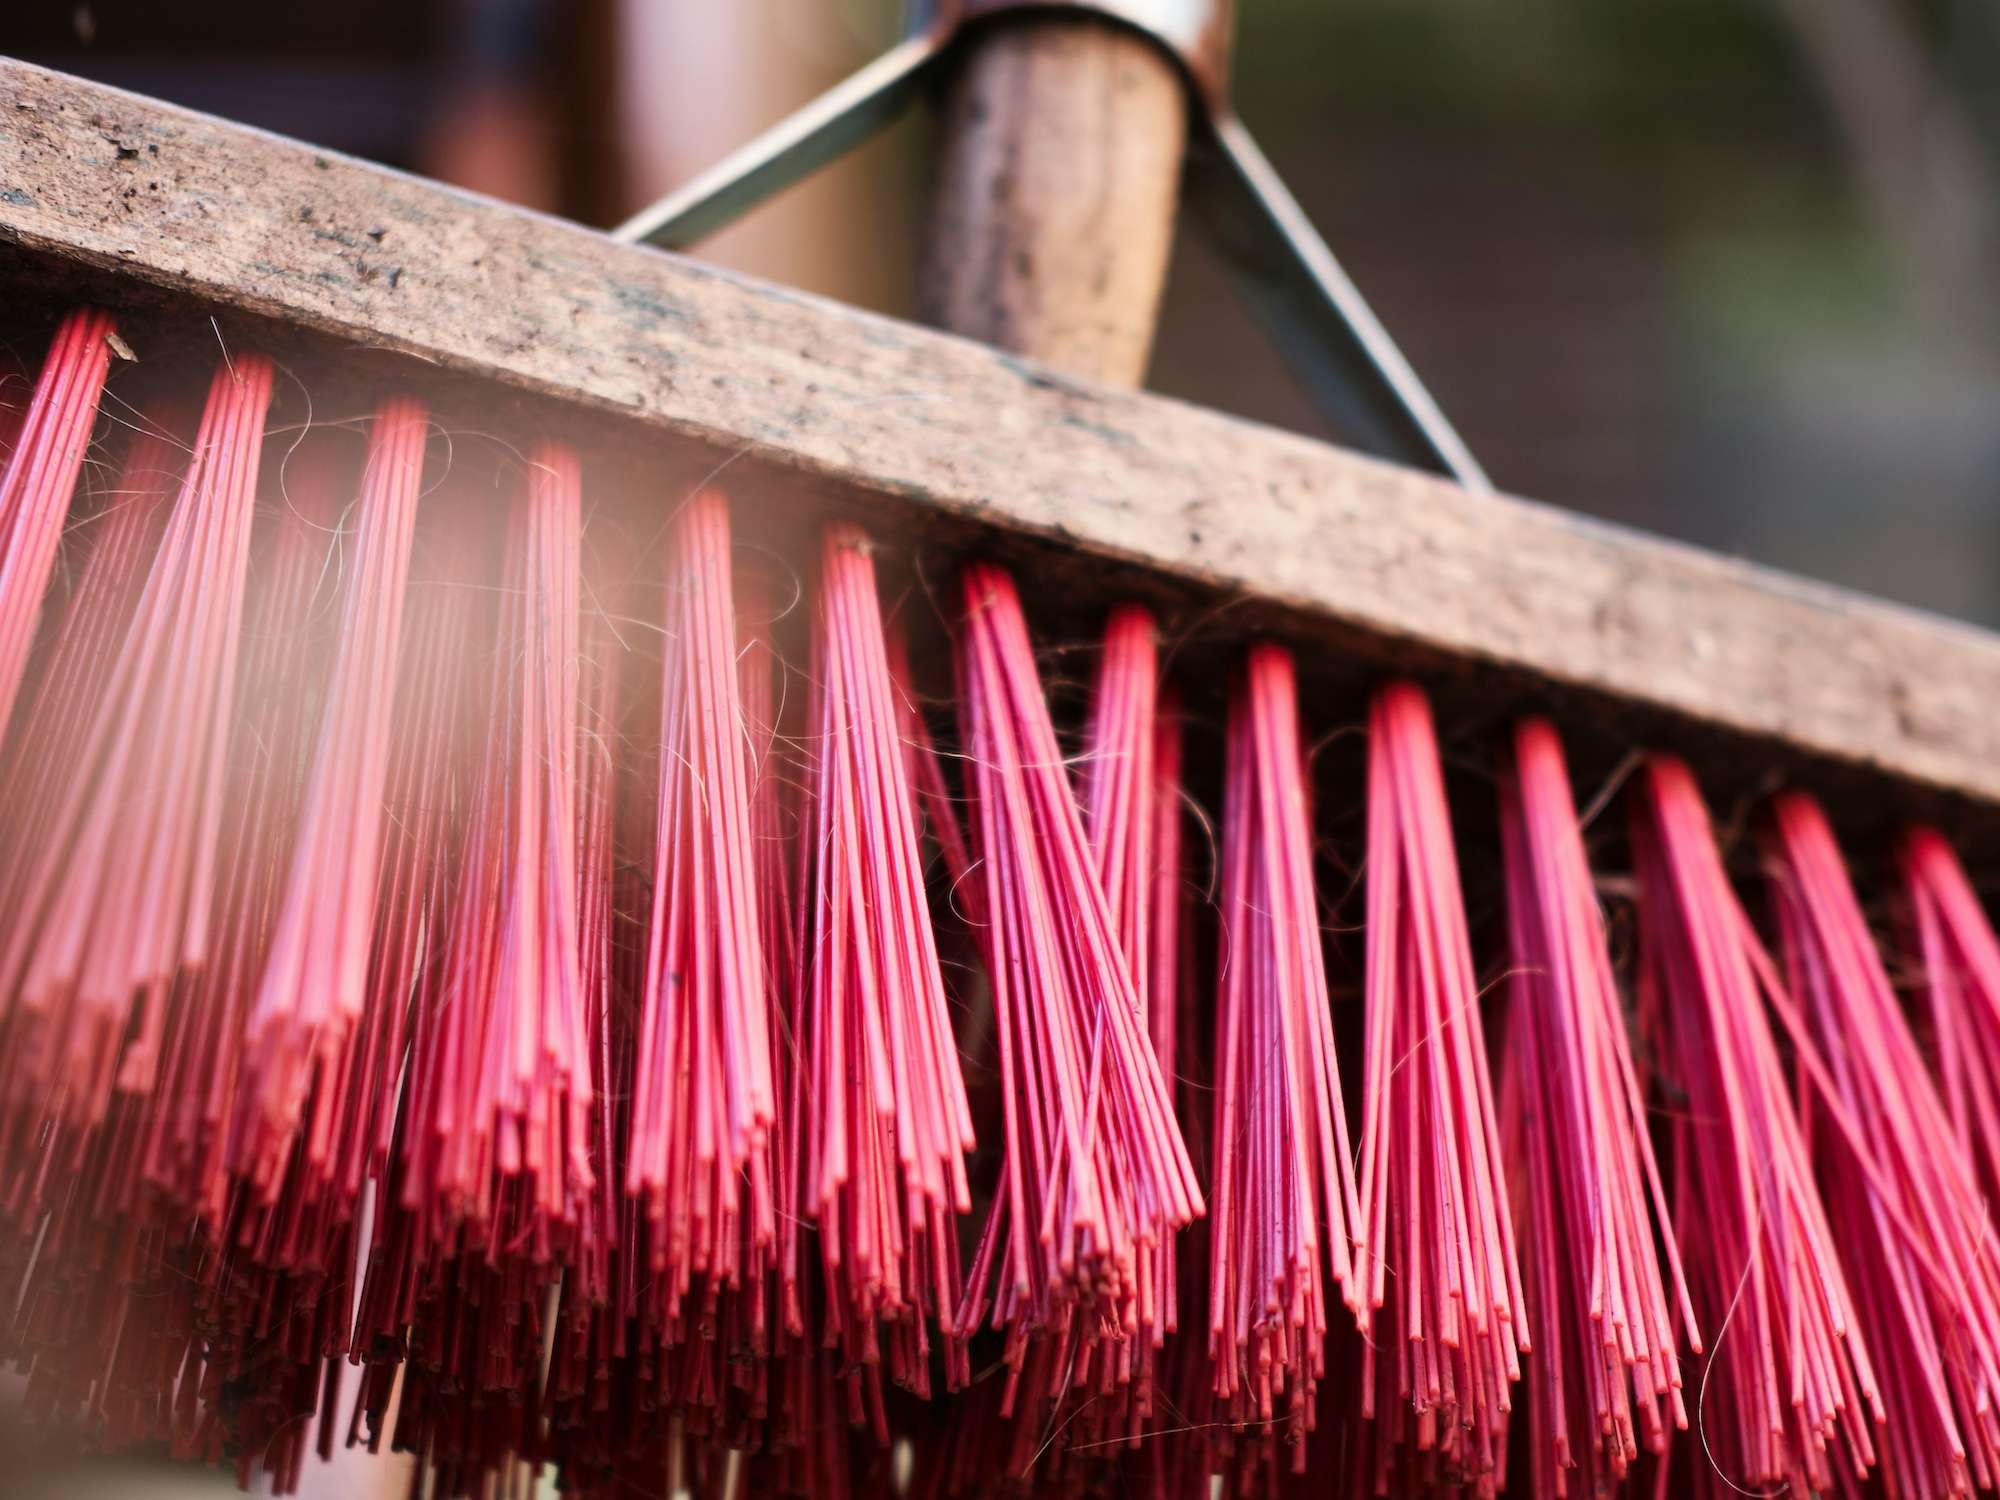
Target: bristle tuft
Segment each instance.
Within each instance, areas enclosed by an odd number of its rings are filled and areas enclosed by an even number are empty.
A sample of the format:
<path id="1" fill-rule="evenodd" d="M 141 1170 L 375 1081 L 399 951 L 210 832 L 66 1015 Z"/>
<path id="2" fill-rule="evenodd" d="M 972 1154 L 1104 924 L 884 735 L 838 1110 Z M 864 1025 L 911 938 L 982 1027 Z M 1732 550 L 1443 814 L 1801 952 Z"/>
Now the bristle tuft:
<path id="1" fill-rule="evenodd" d="M 1216 1395 L 1238 1423 L 1288 1422 L 1295 1461 L 1304 1462 L 1329 1323 L 1328 1270 L 1345 1295 L 1354 1283 L 1353 1240 L 1361 1222 L 1334 1042 L 1312 861 L 1311 819 L 1292 658 L 1278 646 L 1252 647 L 1230 705 L 1215 1067 L 1217 1073 L 1209 1331 Z"/>
<path id="2" fill-rule="evenodd" d="M 1483 1027 L 1440 760 L 1428 703 L 1412 684 L 1393 683 L 1376 693 L 1369 720 L 1365 1078 L 1355 1299 L 1364 1324 L 1363 1412 L 1380 1425 L 1376 1483 L 1388 1483 L 1396 1436 L 1409 1429 L 1413 1451 L 1405 1461 L 1486 1495 L 1503 1483 L 1512 1386 L 1529 1345 Z"/>
<path id="3" fill-rule="evenodd" d="M 1634 857 L 1641 893 L 1639 1003 L 1643 1027 L 1681 1098 L 1674 1116 L 1675 1227 L 1710 1354 L 1694 1403 L 1699 1483 L 1737 1492 L 1789 1485 L 1801 1493 L 1827 1492 L 1838 1468 L 1859 1477 L 1875 1465 L 1874 1428 L 1885 1412 L 1869 1356 L 1763 1004 L 1777 981 L 1730 886 L 1704 803 L 1689 770 L 1677 760 L 1655 757 L 1642 772 L 1633 812 Z"/>
<path id="4" fill-rule="evenodd" d="M 859 527 L 833 522 L 824 531 L 812 658 L 810 926 L 803 1027 L 804 1212 L 816 1224 L 832 1325 L 827 1332 L 850 1365 L 877 1363 L 881 1336 L 888 1336 L 888 1372 L 899 1385 L 929 1393 L 927 1320 L 941 1324 L 953 1385 L 970 1379 L 955 1321 L 962 1294 L 956 1219 L 972 1207 L 963 1157 L 974 1145 L 973 1124 L 960 1072 L 923 879 L 916 802 L 908 781 L 870 547 Z"/>
<path id="5" fill-rule="evenodd" d="M 1824 814 L 1807 794 L 1787 791 L 1773 801 L 1766 839 L 1771 891 L 1789 991 L 1803 1012 L 1803 1031 L 1793 1039 L 1806 1066 L 1809 1132 L 1828 1218 L 1858 1303 L 1861 1333 L 1879 1368 L 1888 1417 L 1880 1442 L 1884 1485 L 1895 1500 L 1967 1496 L 1993 1482 L 2000 1438 L 2000 1254 L 1988 1208 L 1895 995 Z"/>
<path id="6" fill-rule="evenodd" d="M 1663 1456 L 1672 1430 L 1688 1426 L 1678 1345 L 1700 1349 L 1613 968 L 1560 742 L 1547 722 L 1531 719 L 1516 729 L 1512 761 L 1501 787 L 1501 832 L 1507 879 L 1510 956 L 1502 1100 L 1535 1354 L 1527 1364 L 1533 1495 L 1601 1494 L 1625 1477 L 1642 1452 Z"/>
<path id="7" fill-rule="evenodd" d="M 1145 1316 L 1143 1260 L 1159 1242 L 1202 1212 L 1202 1199 L 1147 1032 L 1140 997 L 1116 931 L 1037 675 L 1020 603 L 1011 580 L 996 567 L 976 563 L 965 569 L 958 659 L 962 740 L 975 832 L 977 898 L 999 1042 L 1006 1148 L 1002 1180 L 970 1273 L 960 1327 L 974 1326 L 993 1282 L 993 1324 L 1006 1330 L 1009 1391 L 1031 1414 L 1096 1380 L 1107 1390 L 1130 1382 L 1129 1345 Z"/>

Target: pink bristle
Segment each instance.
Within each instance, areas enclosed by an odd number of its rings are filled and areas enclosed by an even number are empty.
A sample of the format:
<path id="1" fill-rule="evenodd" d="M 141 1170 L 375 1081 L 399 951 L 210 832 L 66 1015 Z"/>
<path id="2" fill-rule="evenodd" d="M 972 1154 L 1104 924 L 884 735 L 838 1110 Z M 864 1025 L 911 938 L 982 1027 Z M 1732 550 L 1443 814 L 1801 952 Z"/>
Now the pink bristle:
<path id="1" fill-rule="evenodd" d="M 547 441 L 531 448 L 507 513 L 492 652 L 467 754 L 475 762 L 435 959 L 419 967 L 408 1075 L 356 1330 L 356 1351 L 387 1346 L 406 1361 L 392 1442 L 428 1455 L 441 1494 L 479 1494 L 518 1459 L 537 1462 L 545 1448 L 542 1371 L 559 1284 L 575 1273 L 582 1294 L 604 1293 L 606 1101 L 600 1089 L 601 965 L 587 956 L 586 917 L 609 899 L 585 883 L 610 874 L 600 846 L 587 862 L 580 848 L 596 774 L 582 770 L 587 746 L 604 728 L 586 708 L 586 646 L 601 647 L 583 623 L 583 482 L 575 453 Z"/>
<path id="2" fill-rule="evenodd" d="M 1510 769 L 1501 782 L 1501 832 L 1507 879 L 1510 950 L 1503 1112 L 1508 1118 L 1510 1172 L 1526 1266 L 1527 1318 L 1537 1350 L 1527 1365 L 1531 1491 L 1537 1497 L 1601 1494 L 1625 1477 L 1640 1451 L 1664 1453 L 1670 1429 L 1688 1426 L 1678 1343 L 1701 1351 L 1648 1128 L 1644 1101 L 1560 742 L 1552 726 L 1538 718 L 1518 725 Z"/>
<path id="3" fill-rule="evenodd" d="M 1965 871 L 1948 842 L 1932 828 L 1912 829 L 1901 845 L 1901 863 L 1916 953 L 1922 962 L 1922 997 L 1944 1101 L 1956 1135 L 1988 1201 L 2000 1201 L 2000 944 Z"/>
<path id="4" fill-rule="evenodd" d="M 441 1015 L 409 1085 L 414 1102 L 404 1141 L 413 1169 L 401 1187 L 404 1208 L 427 1215 L 440 1237 L 464 1225 L 475 1243 L 517 1232 L 505 1221 L 519 1215 L 532 1239 L 516 1251 L 538 1261 L 574 1231 L 591 1181 L 588 1119 L 592 1093 L 578 935 L 576 764 L 578 733 L 581 483 L 576 456 L 558 445 L 544 443 L 533 452 L 510 512 L 487 731 L 461 867 L 442 939 Z"/>
<path id="5" fill-rule="evenodd" d="M 91 723 L 142 590 L 179 480 L 184 456 L 175 435 L 188 433 L 193 425 L 179 409 L 157 405 L 147 410 L 128 444 L 115 482 L 101 497 L 96 511 L 73 525 L 73 539 L 87 550 L 28 676 L 16 723 L 4 746 L 0 802 L 8 811 L 0 869 L 0 912 L 19 912 L 35 851 L 46 845 L 58 798 Z"/>
<path id="6" fill-rule="evenodd" d="M 273 369 L 261 356 L 243 356 L 217 370 L 189 465 L 142 595 L 27 886 L 0 969 L 13 1003 L 48 1018 L 50 1077 L 63 1079 L 63 1113 L 94 1122 L 108 1105 L 116 1060 L 135 999 L 141 1003 L 141 1035 L 123 1055 L 124 1087 L 140 1092 L 151 1084 L 167 987 L 183 965 L 197 967 L 208 959 L 228 727 L 232 723 L 252 516 Z"/>
<path id="7" fill-rule="evenodd" d="M 909 785 L 869 541 L 857 527 L 834 521 L 824 530 L 814 634 L 810 730 L 812 806 L 806 989 L 799 1037 L 806 1083 L 797 1100 L 805 1135 L 803 1211 L 817 1227 L 830 1314 L 846 1363 L 875 1363 L 880 1337 L 889 1339 L 889 1371 L 900 1384 L 927 1389 L 925 1319 L 939 1322 L 957 1384 L 967 1373 L 955 1323 L 961 1294 L 956 1219 L 972 1207 L 963 1158 L 975 1143 L 924 886 L 915 795 Z"/>
<path id="8" fill-rule="evenodd" d="M 1899 1500 L 1964 1496 L 1993 1484 L 2000 1438 L 2000 1251 L 1972 1164 L 1933 1084 L 1877 951 L 1825 815 L 1804 793 L 1787 792 L 1773 801 L 1766 848 L 1785 973 L 1819 1055 L 1805 1109 L 1828 1218 L 1859 1306 L 1860 1329 L 1879 1368 L 1889 1419 L 1880 1441 L 1884 1487 Z M 1864 1135 L 1873 1170 L 1824 1108 L 1810 1107 L 1826 1089 Z"/>
<path id="9" fill-rule="evenodd" d="M 311 723 L 323 688 L 327 640 L 321 627 L 334 574 L 326 567 L 345 498 L 343 469 L 329 443 L 314 437 L 290 458 L 280 484 L 273 484 L 253 547 L 238 693 L 239 713 L 229 743 L 215 910 L 216 941 L 209 961 L 183 975 L 173 993 L 157 1094 L 160 1106 L 145 1160 L 148 1175 L 178 1208 L 195 1216 L 210 1234 L 223 1234 L 239 1165 L 231 1128 L 242 1078 L 244 1026 L 271 936 L 272 918 L 283 884 L 309 760 Z"/>
<path id="10" fill-rule="evenodd" d="M 120 1345 L 145 1330 L 204 1372 L 201 1417 L 219 1421 L 226 1388 L 242 1404 L 227 1417 L 252 1442 L 267 1421 L 279 1429 L 319 1395 L 317 1358 L 345 1292 L 320 1295 L 329 1274 L 343 1279 L 352 1267 L 345 1226 L 293 1201 L 275 1211 L 247 1202 L 231 1170 L 231 1122 L 242 1072 L 244 1022 L 268 942 L 310 764 L 313 727 L 333 649 L 339 574 L 328 566 L 341 511 L 354 491 L 333 443 L 314 435 L 279 470 L 267 466 L 265 495 L 253 544 L 237 697 L 239 713 L 230 738 L 211 958 L 181 976 L 167 1006 L 168 1026 L 153 1094 L 144 1104 L 149 1134 L 143 1159 L 161 1234 L 157 1246 L 136 1259 L 144 1269 L 125 1319 Z M 280 1442 L 267 1457 L 280 1474 L 300 1460 Z"/>
<path id="11" fill-rule="evenodd" d="M 810 1279 L 804 1249 L 811 1220 L 805 1206 L 804 1164 L 818 1119 L 807 1103 L 807 956 L 811 919 L 803 892 L 809 889 L 811 852 L 800 828 L 808 793 L 800 766 L 797 723 L 790 710 L 786 668 L 773 633 L 779 625 L 771 565 L 762 558 L 738 563 L 732 582 L 737 630 L 737 676 L 744 728 L 743 745 L 753 860 L 752 879 L 766 983 L 764 987 L 775 1119 L 765 1151 L 778 1236 L 767 1277 L 730 1298 L 730 1315 L 743 1319 L 750 1332 L 750 1346 L 734 1351 L 738 1363 L 787 1359 L 820 1341 L 807 1324 Z M 749 1378 L 760 1383 L 781 1377 L 767 1362 Z"/>
<path id="12" fill-rule="evenodd" d="M 1264 642 L 1251 648 L 1231 699 L 1225 780 L 1220 947 L 1208 1336 L 1217 1397 L 1238 1422 L 1287 1422 L 1296 1461 L 1304 1461 L 1303 1435 L 1313 1425 L 1316 1384 L 1324 1375 L 1330 1297 L 1325 1275 L 1355 1297 L 1352 1243 L 1361 1222 L 1333 1036 L 1312 860 L 1312 836 L 1293 662 L 1282 648 Z"/>
<path id="13" fill-rule="evenodd" d="M 98 511 L 76 528 L 88 550 L 31 670 L 14 733 L 7 742 L 0 802 L 9 812 L 0 840 L 0 913 L 20 913 L 41 851 L 47 847 L 60 799 L 80 753 L 141 592 L 177 485 L 178 457 L 171 433 L 186 428 L 175 413 L 155 408 L 129 448 L 117 482 Z M 47 1126 L 45 1079 L 34 1075 L 33 1047 L 43 1031 L 43 1018 L 0 998 L 0 1105 L 6 1116 L 0 1131 L 0 1161 L 7 1162 L 9 1180 L 0 1197 L 12 1210 L 30 1215 L 61 1152 L 81 1144 L 73 1135 L 61 1146 L 53 1136 L 43 1136 L 39 1152 L 25 1149 Z"/>
<path id="14" fill-rule="evenodd" d="M 1387 1482 L 1390 1436 L 1407 1430 L 1414 1462 L 1438 1466 L 1479 1494 L 1493 1493 L 1503 1480 L 1512 1387 L 1529 1344 L 1484 1036 L 1438 750 L 1427 701 L 1416 686 L 1394 682 L 1376 693 L 1369 719 L 1365 1060 L 1356 1284 L 1349 1288 L 1364 1328 L 1363 1413 L 1383 1425 L 1379 1482 Z"/>
<path id="15" fill-rule="evenodd" d="M 586 537 L 585 571 L 578 790 L 581 972 L 595 1087 L 591 1121 L 595 1179 L 583 1227 L 566 1265 L 541 1387 L 541 1408 L 548 1428 L 547 1455 L 577 1490 L 608 1449 L 624 1452 L 644 1441 L 642 1432 L 604 1423 L 597 1402 L 611 1384 L 607 1331 L 624 1320 L 619 1304 L 620 1269 L 629 1257 L 628 1207 L 618 1170 L 620 1107 L 629 1086 L 627 1014 L 630 1002 L 627 917 L 620 909 L 619 839 L 627 782 L 619 775 L 624 697 L 621 627 L 631 582 L 615 531 L 611 542 Z"/>
<path id="16" fill-rule="evenodd" d="M 1137 988 L 1155 1061 L 1171 1095 L 1182 1005 L 1180 936 L 1183 875 L 1181 848 L 1181 728 L 1178 712 L 1159 681 L 1157 625 L 1144 607 L 1115 608 L 1106 624 L 1080 772 L 1084 818 L 1115 931 Z M 1160 1361 L 1167 1339 L 1178 1327 L 1180 1292 L 1176 1235 L 1164 1234 L 1141 1259 L 1143 1318 L 1136 1333 L 1130 1394 L 1121 1412 L 1116 1403 L 1096 1402 L 1079 1435 L 1104 1443 L 1122 1435 L 1135 1447 L 1144 1428 L 1159 1412 Z"/>
<path id="17" fill-rule="evenodd" d="M 128 1026 L 105 1111 L 95 1118 L 65 1118 L 50 1088 L 40 1085 L 38 1115 L 46 1122 L 41 1161 L 60 1175 L 43 1178 L 41 1204 L 50 1210 L 18 1325 L 41 1379 L 56 1390 L 90 1390 L 105 1436 L 120 1443 L 168 1436 L 160 1400 L 160 1366 L 190 1362 L 217 1380 L 236 1378 L 257 1328 L 255 1301 L 283 1303 L 284 1288 L 259 1278 L 254 1258 L 268 1253 L 282 1227 L 265 1217 L 228 1218 L 232 1194 L 225 1151 L 228 1104 L 239 1066 L 241 1016 L 283 867 L 290 820 L 303 779 L 304 721 L 320 682 L 320 614 L 326 532 L 337 511 L 331 471 L 316 465 L 294 488 L 292 504 L 266 511 L 254 544 L 239 657 L 230 663 L 243 709 L 225 736 L 211 960 L 178 973 L 160 1007 L 160 1032 L 142 1083 L 132 1076 L 130 1049 L 147 1040 L 143 1027 Z"/>
<path id="18" fill-rule="evenodd" d="M 994 1281 L 993 1322 L 1007 1331 L 1010 1392 L 1023 1389 L 1029 1410 L 1095 1378 L 1114 1386 L 1129 1375 L 1129 1342 L 1155 1313 L 1143 1305 L 1142 1256 L 1202 1211 L 1202 1199 L 1147 1032 L 1140 999 L 1115 931 L 1037 675 L 1019 599 L 1005 572 L 978 562 L 965 569 L 959 656 L 960 707 L 978 866 L 975 875 L 999 1044 L 1006 1140 L 1003 1179 L 969 1275 L 961 1327 L 973 1326 Z M 1071 1319 L 1086 1319 L 1080 1354 L 1057 1369 L 1051 1351 L 1066 1343 Z"/>
<path id="19" fill-rule="evenodd" d="M 27 663 L 66 521 L 99 406 L 112 353 L 113 321 L 105 311 L 87 307 L 70 313 L 57 328 L 33 391 L 12 437 L 4 469 L 0 469 L 0 726 L 9 721 Z"/>
<path id="20" fill-rule="evenodd" d="M 626 1166 L 626 1191 L 640 1198 L 663 1319 L 678 1327 L 688 1295 L 703 1281 L 732 1288 L 760 1282 L 774 1252 L 776 1229 L 768 1146 L 775 1110 L 763 953 L 756 908 L 754 852 L 736 649 L 728 509 L 721 492 L 706 488 L 691 498 L 674 521 L 662 699 L 661 768 L 653 898 Z"/>
<path id="21" fill-rule="evenodd" d="M 342 1141 L 331 1154 L 343 1167 L 327 1188 L 337 1196 L 358 1197 L 366 1185 L 373 1202 L 368 1252 L 351 1344 L 355 1357 L 401 1350 L 415 1309 L 415 1281 L 431 1264 L 432 1231 L 427 1215 L 404 1209 L 404 1183 L 422 1174 L 424 1160 L 409 1132 L 427 1113 L 426 1097 L 444 1009 L 442 944 L 481 771 L 477 746 L 483 741 L 496 597 L 491 499 L 471 482 L 449 482 L 424 504 L 415 541 L 384 805 L 385 827 L 376 930 L 364 1007 L 343 1093 L 355 1112 L 339 1118 Z M 375 1401 L 385 1398 L 387 1385 L 377 1383 Z"/>
<path id="22" fill-rule="evenodd" d="M 1777 981 L 1730 886 L 1699 790 L 1685 764 L 1658 756 L 1646 764 L 1634 803 L 1632 834 L 1640 894 L 1639 1008 L 1647 1036 L 1685 1102 L 1674 1114 L 1675 1224 L 1691 1291 L 1712 1351 L 1697 1390 L 1695 1483 L 1723 1492 L 1791 1485 L 1802 1493 L 1828 1490 L 1838 1468 L 1859 1477 L 1875 1464 L 1874 1429 L 1885 1414 L 1865 1339 L 1842 1268 L 1764 1007 Z"/>
<path id="23" fill-rule="evenodd" d="M 610 1061 L 616 1044 L 614 1008 L 626 1002 L 619 976 L 620 921 L 616 906 L 619 789 L 618 764 L 622 650 L 612 615 L 628 594 L 623 568 L 586 548 L 584 575 L 586 604 L 581 630 L 577 791 L 578 937 L 581 987 L 594 1093 L 588 1117 L 594 1180 L 587 1212 L 563 1285 L 584 1306 L 599 1307 L 610 1297 L 610 1260 L 619 1243 L 621 1187 L 617 1174 L 616 1099 L 626 1080 Z"/>
<path id="24" fill-rule="evenodd" d="M 390 398 L 375 413 L 358 499 L 342 526 L 340 553 L 345 572 L 338 641 L 302 813 L 292 834 L 291 866 L 248 1021 L 247 1127 L 264 1137 L 242 1147 L 255 1175 L 274 1188 L 278 1160 L 289 1151 L 314 1084 L 331 1093 L 363 1008 L 373 934 L 400 645 L 428 422 L 424 407 L 407 398 Z M 331 1123 L 324 1105 L 306 1142 L 306 1170 L 324 1175 L 339 1169 L 329 1158 Z"/>

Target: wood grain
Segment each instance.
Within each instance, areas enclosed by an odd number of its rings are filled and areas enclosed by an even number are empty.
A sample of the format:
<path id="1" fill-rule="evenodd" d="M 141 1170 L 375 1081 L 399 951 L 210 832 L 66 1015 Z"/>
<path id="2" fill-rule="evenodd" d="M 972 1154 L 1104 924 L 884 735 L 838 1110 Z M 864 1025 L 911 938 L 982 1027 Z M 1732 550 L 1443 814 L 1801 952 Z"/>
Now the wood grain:
<path id="1" fill-rule="evenodd" d="M 1813 766 L 1880 802 L 1898 787 L 1948 789 L 1956 806 L 2000 803 L 2000 641 L 1992 635 L 1513 499 L 1473 497 L 1444 482 L 1308 440 L 1167 401 L 1088 385 L 1002 352 L 742 279 L 673 256 L 611 244 L 596 233 L 15 62 L 0 61 L 0 256 L 0 283 L 38 277 L 148 289 L 423 360 L 428 372 L 465 375 L 604 415 L 658 451 L 756 452 L 767 471 L 878 517 L 885 530 L 933 521 L 972 544 L 1067 561 L 1083 593 L 1158 586 L 1192 599 L 1298 640 L 1310 671 L 1338 658 L 1480 684 L 1499 702 L 1550 701 L 1646 737 L 1702 743 L 1708 768 Z M 1030 578 L 1031 602 L 1055 591 Z"/>
<path id="2" fill-rule="evenodd" d="M 1147 38 L 1096 19 L 1061 15 L 1009 20 L 973 34 L 947 90 L 919 293 L 924 321 L 1074 375 L 1117 386 L 1137 386 L 1145 374 L 1168 264 L 1187 128 L 1186 85 L 1165 53 Z"/>

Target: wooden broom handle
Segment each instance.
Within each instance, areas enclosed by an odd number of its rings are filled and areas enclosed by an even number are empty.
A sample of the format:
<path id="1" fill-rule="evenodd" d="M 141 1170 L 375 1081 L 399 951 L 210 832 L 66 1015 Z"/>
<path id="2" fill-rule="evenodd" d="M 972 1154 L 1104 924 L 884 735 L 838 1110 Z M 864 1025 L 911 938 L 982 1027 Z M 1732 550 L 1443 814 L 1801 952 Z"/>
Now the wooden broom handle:
<path id="1" fill-rule="evenodd" d="M 1187 86 L 1158 43 L 1102 19 L 1072 15 L 1045 15 L 998 22 L 971 35 L 948 88 L 928 235 L 920 272 L 920 303 L 926 321 L 1094 381 L 1132 388 L 1144 377 L 1169 257 L 1187 127 Z"/>

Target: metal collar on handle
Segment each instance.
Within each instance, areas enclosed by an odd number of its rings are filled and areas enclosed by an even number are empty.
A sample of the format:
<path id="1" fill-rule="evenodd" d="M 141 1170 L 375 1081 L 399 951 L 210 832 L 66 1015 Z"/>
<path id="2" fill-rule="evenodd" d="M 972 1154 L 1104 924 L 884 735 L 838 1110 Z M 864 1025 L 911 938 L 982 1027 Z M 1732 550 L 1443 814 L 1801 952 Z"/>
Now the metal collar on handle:
<path id="1" fill-rule="evenodd" d="M 612 231 L 614 239 L 678 249 L 695 244 L 794 183 L 845 154 L 898 119 L 967 30 L 1012 15 L 1071 12 L 1108 18 L 1154 39 L 1175 59 L 1209 113 L 1226 110 L 1229 48 L 1233 0 L 909 0 L 904 40 L 696 178 L 627 219 Z"/>
<path id="2" fill-rule="evenodd" d="M 921 92 L 933 72 L 970 29 L 998 22 L 1011 13 L 1087 12 L 1132 28 L 1157 41 L 1178 61 L 1189 83 L 1194 106 L 1186 184 L 1187 201 L 1206 234 L 1221 250 L 1295 371 L 1342 436 L 1357 447 L 1450 476 L 1468 489 L 1489 490 L 1487 476 L 1230 106 L 1227 85 L 1231 0 L 914 0 L 905 40 L 677 191 L 636 214 L 611 232 L 616 240 L 679 249 L 693 245 L 893 123 Z"/>
<path id="3" fill-rule="evenodd" d="M 1085 12 L 1119 21 L 1153 38 L 1175 57 L 1211 112 L 1227 108 L 1233 7 L 1230 0 L 915 0 L 911 8 L 909 34 L 931 33 L 949 42 L 967 24 L 1025 12 Z"/>

